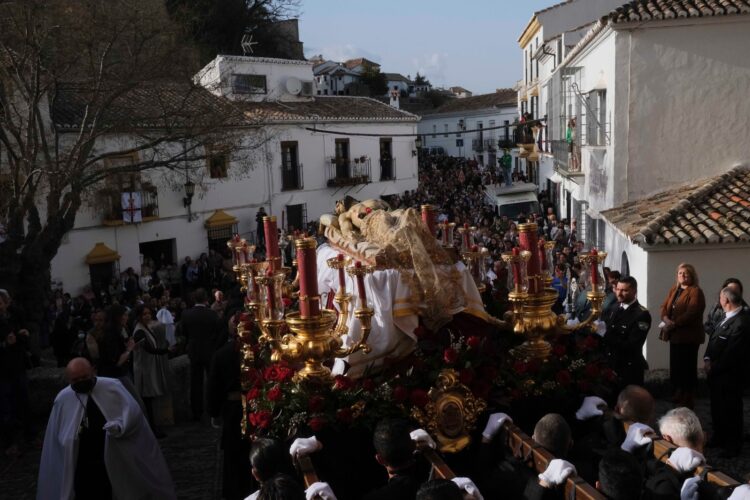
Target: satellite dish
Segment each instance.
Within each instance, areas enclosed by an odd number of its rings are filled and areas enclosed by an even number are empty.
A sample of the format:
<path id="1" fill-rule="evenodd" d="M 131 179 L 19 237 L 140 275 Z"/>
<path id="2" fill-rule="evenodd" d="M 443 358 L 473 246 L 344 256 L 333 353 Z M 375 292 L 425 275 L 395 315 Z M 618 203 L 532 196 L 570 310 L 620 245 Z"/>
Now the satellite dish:
<path id="1" fill-rule="evenodd" d="M 285 84 L 288 93 L 294 95 L 299 95 L 301 91 L 302 87 L 302 83 L 298 78 L 294 77 L 288 77 Z"/>

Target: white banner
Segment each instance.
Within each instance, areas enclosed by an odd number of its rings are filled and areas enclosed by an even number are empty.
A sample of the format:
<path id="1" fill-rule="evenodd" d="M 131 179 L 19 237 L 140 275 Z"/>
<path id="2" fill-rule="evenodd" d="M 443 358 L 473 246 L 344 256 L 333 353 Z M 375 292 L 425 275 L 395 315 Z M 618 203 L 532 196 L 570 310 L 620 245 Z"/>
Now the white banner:
<path id="1" fill-rule="evenodd" d="M 123 221 L 127 223 L 137 223 L 142 222 L 142 207 L 141 192 L 122 192 L 122 211 Z"/>

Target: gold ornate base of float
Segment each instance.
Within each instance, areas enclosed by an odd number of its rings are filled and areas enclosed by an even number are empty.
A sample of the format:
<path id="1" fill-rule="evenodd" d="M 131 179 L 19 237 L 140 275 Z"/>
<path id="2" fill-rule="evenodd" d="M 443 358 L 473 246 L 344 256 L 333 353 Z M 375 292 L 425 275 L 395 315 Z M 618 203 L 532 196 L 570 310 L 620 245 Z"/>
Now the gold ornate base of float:
<path id="1" fill-rule="evenodd" d="M 527 338 L 521 345 L 511 350 L 513 356 L 520 359 L 545 359 L 551 354 L 551 346 L 545 338 L 557 332 L 558 316 L 551 310 L 559 295 L 555 289 L 545 289 L 542 293 L 528 296 L 525 300 L 521 319 L 523 326 L 523 335 Z"/>

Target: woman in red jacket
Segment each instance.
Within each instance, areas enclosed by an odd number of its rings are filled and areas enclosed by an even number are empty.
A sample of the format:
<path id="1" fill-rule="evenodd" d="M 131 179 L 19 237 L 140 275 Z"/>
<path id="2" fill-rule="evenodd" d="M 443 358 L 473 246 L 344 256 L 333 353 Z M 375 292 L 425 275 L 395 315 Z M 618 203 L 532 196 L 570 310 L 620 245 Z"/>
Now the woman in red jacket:
<path id="1" fill-rule="evenodd" d="M 677 282 L 671 289 L 661 308 L 661 317 L 664 324 L 661 335 L 662 340 L 670 342 L 670 378 L 675 389 L 674 402 L 679 406 L 693 408 L 697 377 L 698 349 L 705 339 L 703 327 L 703 315 L 705 307 L 705 297 L 698 285 L 698 277 L 694 267 L 689 264 L 681 263 L 677 269 Z"/>

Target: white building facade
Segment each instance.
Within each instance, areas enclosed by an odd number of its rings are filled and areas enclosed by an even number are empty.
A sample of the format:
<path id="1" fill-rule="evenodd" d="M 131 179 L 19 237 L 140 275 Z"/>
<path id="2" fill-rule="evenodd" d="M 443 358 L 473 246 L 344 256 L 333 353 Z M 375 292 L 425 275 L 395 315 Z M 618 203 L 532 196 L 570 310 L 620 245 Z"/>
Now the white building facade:
<path id="1" fill-rule="evenodd" d="M 513 144 L 513 130 L 511 126 L 517 118 L 515 91 L 511 89 L 500 89 L 494 93 L 453 100 L 436 109 L 432 113 L 423 115 L 418 127 L 423 149 L 432 152 L 442 152 L 446 155 L 476 160 L 482 165 L 497 165 L 497 160 L 503 153 L 498 141 L 504 141 L 508 147 Z"/>
<path id="2" fill-rule="evenodd" d="M 186 169 L 186 176 L 198 184 L 190 207 L 185 207 L 182 183 L 163 184 L 160 175 L 146 173 L 137 181 L 141 204 L 141 223 L 128 223 L 126 210 L 103 212 L 94 208 L 82 211 L 73 230 L 69 232 L 52 263 L 52 277 L 73 294 L 102 273 L 95 266 L 117 259 L 121 270 L 132 267 L 138 272 L 144 255 L 164 254 L 164 260 L 180 263 L 186 255 L 194 258 L 210 249 L 221 249 L 233 231 L 253 242 L 257 233 L 256 214 L 261 206 L 268 214 L 277 216 L 280 226 L 288 230 L 305 228 L 322 214 L 333 212 L 336 201 L 349 195 L 359 199 L 377 198 L 417 188 L 417 162 L 415 144 L 418 117 L 368 98 L 308 96 L 303 86 L 314 79 L 308 62 L 249 57 L 219 56 L 196 76 L 197 81 L 215 94 L 231 100 L 244 111 L 249 126 L 230 131 L 241 136 L 240 153 L 214 148 L 206 151 L 206 159 Z M 112 252 L 101 263 L 85 257 L 93 249 L 101 242 Z M 102 147 L 121 145 L 128 137 L 112 137 Z"/>

